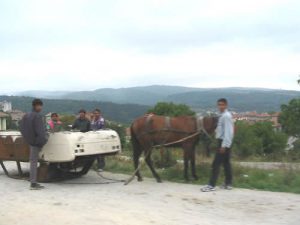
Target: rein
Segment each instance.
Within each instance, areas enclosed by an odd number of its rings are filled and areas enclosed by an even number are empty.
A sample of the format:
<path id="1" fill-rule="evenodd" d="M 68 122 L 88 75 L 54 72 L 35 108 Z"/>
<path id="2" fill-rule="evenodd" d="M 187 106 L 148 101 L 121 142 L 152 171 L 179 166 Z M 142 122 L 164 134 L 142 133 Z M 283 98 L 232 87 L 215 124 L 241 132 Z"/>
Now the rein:
<path id="1" fill-rule="evenodd" d="M 194 137 L 199 135 L 200 133 L 201 135 L 201 131 L 199 131 L 191 135 L 176 141 L 167 143 L 165 144 L 158 145 L 152 146 L 152 148 L 156 148 L 167 147 L 172 145 L 181 143 Z"/>

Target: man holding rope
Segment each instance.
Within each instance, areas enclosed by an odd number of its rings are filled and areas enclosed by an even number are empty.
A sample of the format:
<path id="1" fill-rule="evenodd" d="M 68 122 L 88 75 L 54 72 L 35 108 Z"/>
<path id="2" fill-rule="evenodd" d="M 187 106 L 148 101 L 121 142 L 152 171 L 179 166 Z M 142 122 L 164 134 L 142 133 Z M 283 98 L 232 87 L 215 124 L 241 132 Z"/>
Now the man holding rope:
<path id="1" fill-rule="evenodd" d="M 216 190 L 216 185 L 220 170 L 220 167 L 223 165 L 225 173 L 225 182 L 222 188 L 228 190 L 232 190 L 232 172 L 230 159 L 231 157 L 231 146 L 233 141 L 234 135 L 234 124 L 233 120 L 232 115 L 228 110 L 228 104 L 227 99 L 223 98 L 218 100 L 218 108 L 221 114 L 219 118 L 218 124 L 216 132 L 216 137 L 218 141 L 218 149 L 215 156 L 212 167 L 212 174 L 210 179 L 209 184 L 201 189 L 202 192 L 211 192 Z"/>

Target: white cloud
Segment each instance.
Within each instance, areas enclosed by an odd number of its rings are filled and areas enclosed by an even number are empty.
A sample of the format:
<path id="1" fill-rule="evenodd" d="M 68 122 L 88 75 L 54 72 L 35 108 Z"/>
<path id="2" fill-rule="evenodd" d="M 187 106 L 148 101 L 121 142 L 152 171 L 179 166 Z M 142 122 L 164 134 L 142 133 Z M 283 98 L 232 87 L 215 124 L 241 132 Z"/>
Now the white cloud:
<path id="1" fill-rule="evenodd" d="M 104 87 L 118 87 L 157 84 L 168 84 L 207 87 L 242 86 L 249 86 L 292 89 L 297 89 L 296 80 L 299 72 L 300 48 L 298 41 L 300 34 L 296 28 L 300 21 L 296 16 L 300 11 L 300 5 L 295 1 L 272 0 L 258 1 L 240 1 L 236 0 L 222 1 L 207 1 L 199 0 L 181 1 L 177 0 L 127 1 L 85 1 L 31 1 L 19 4 L 13 1 L 6 1 L 0 8 L 0 72 L 2 92 L 9 92 L 32 89 L 63 90 L 86 90 Z"/>

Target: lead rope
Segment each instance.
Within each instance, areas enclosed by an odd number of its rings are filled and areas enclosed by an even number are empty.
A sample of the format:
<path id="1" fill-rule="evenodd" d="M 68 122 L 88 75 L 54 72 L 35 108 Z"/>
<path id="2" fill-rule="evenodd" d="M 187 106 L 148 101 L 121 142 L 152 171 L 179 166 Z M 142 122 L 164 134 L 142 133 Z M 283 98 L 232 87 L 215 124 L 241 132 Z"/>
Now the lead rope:
<path id="1" fill-rule="evenodd" d="M 107 180 L 104 182 L 87 182 L 89 183 L 85 182 L 61 182 L 61 184 L 72 185 L 103 185 L 110 184 L 123 183 L 127 180 L 120 180 L 116 179 L 108 178 L 104 176 L 99 172 L 97 172 L 95 171 L 98 176 L 104 180 Z"/>

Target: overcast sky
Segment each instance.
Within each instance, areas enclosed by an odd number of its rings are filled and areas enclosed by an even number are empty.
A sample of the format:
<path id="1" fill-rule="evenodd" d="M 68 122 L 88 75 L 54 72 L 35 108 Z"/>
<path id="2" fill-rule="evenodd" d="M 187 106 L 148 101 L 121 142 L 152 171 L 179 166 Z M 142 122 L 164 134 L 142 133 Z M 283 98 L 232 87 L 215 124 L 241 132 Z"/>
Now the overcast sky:
<path id="1" fill-rule="evenodd" d="M 242 86 L 290 89 L 299 89 L 296 83 L 300 70 L 300 0 L 253 0 L 249 1 L 233 0 L 89 0 L 50 0 L 0 0 L 0 93 L 11 93 L 24 90 L 88 90 L 106 87 L 125 87 L 156 84 L 179 85 L 198 87 L 219 87 Z"/>

